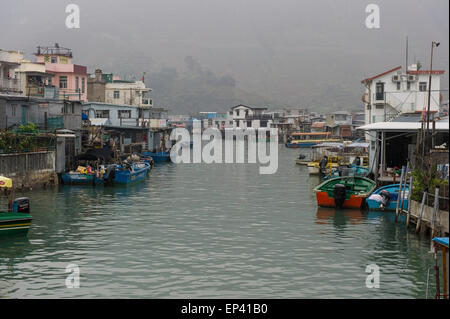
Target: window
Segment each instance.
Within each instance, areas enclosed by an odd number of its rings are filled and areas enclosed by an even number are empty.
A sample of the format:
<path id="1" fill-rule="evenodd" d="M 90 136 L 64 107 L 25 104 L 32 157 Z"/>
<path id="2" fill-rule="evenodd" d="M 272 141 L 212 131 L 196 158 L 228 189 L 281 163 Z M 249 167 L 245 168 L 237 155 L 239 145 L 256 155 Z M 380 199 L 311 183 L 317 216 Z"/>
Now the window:
<path id="1" fill-rule="evenodd" d="M 57 63 L 57 57 L 51 57 L 51 63 Z"/>
<path id="2" fill-rule="evenodd" d="M 407 84 L 407 90 L 410 90 L 411 88 L 411 82 L 408 81 Z"/>
<path id="3" fill-rule="evenodd" d="M 75 86 L 76 92 L 79 92 L 79 77 L 75 77 Z"/>
<path id="4" fill-rule="evenodd" d="M 59 79 L 59 88 L 65 89 L 66 87 L 67 89 L 67 76 L 60 76 Z"/>
<path id="5" fill-rule="evenodd" d="M 378 83 L 376 83 L 376 100 L 384 100 L 384 83 L 380 82 Z"/>
<path id="6" fill-rule="evenodd" d="M 119 110 L 118 113 L 118 117 L 121 118 L 131 118 L 131 110 Z"/>
<path id="7" fill-rule="evenodd" d="M 153 105 L 153 103 L 152 99 L 150 99 L 150 103 L 148 104 Z"/>
<path id="8" fill-rule="evenodd" d="M 64 103 L 63 110 L 63 114 L 68 114 L 72 113 L 73 115 L 74 111 L 74 105 L 71 103 Z"/>
<path id="9" fill-rule="evenodd" d="M 397 90 L 400 90 L 401 88 L 401 82 L 397 82 Z"/>
<path id="10" fill-rule="evenodd" d="M 263 127 L 267 127 L 267 120 L 262 120 L 260 126 Z"/>
<path id="11" fill-rule="evenodd" d="M 248 128 L 252 127 L 252 121 L 245 121 L 247 122 L 247 126 Z"/>
<path id="12" fill-rule="evenodd" d="M 109 118 L 109 110 L 97 110 L 96 113 L 96 118 Z"/>
<path id="13" fill-rule="evenodd" d="M 81 89 L 82 93 L 85 93 L 85 80 L 84 76 L 81 80 Z"/>
<path id="14" fill-rule="evenodd" d="M 425 82 L 419 82 L 419 91 L 427 91 L 427 83 Z"/>
<path id="15" fill-rule="evenodd" d="M 118 91 L 114 91 L 114 99 L 119 99 L 120 96 L 120 92 Z"/>
<path id="16" fill-rule="evenodd" d="M 16 110 L 17 106 L 16 104 L 12 104 L 11 107 L 11 114 L 14 118 L 16 115 Z"/>

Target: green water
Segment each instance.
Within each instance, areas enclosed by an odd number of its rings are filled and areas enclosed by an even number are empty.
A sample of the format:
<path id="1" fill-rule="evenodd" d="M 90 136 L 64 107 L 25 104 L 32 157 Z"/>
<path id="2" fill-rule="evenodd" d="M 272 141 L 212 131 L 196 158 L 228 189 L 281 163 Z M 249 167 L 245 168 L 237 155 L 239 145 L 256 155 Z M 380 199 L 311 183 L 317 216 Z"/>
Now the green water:
<path id="1" fill-rule="evenodd" d="M 275 175 L 259 175 L 257 164 L 163 164 L 155 167 L 146 181 L 127 187 L 85 187 L 63 186 L 53 189 L 29 191 L 16 196 L 30 196 L 33 221 L 28 237 L 0 237 L 0 297 L 13 298 L 111 298 L 122 297 L 145 298 L 424 298 L 428 267 L 433 265 L 432 255 L 428 253 L 430 242 L 428 238 L 406 230 L 403 223 L 395 225 L 392 213 L 363 212 L 355 210 L 318 209 L 312 188 L 319 183 L 318 177 L 309 177 L 306 167 L 294 164 L 299 151 L 279 146 L 279 169 Z M 380 266 L 380 288 L 366 288 L 366 267 L 369 263 Z M 70 264 L 78 264 L 80 271 L 80 288 L 66 288 L 66 266 Z"/>

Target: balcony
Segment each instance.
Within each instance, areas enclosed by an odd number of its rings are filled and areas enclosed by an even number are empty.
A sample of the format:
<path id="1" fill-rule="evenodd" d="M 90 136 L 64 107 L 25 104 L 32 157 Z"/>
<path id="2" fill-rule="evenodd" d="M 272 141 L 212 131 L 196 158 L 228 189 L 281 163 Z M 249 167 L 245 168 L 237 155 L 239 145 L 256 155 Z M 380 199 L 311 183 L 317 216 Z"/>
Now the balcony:
<path id="1" fill-rule="evenodd" d="M 272 120 L 273 118 L 271 114 L 259 114 L 257 115 L 247 115 L 245 118 L 245 120 Z"/>
<path id="2" fill-rule="evenodd" d="M 26 88 L 26 95 L 32 97 L 40 97 L 48 99 L 58 99 L 59 97 L 58 88 L 52 86 L 38 85 L 31 85 Z"/>
<path id="3" fill-rule="evenodd" d="M 0 92 L 7 92 L 5 93 L 14 92 L 21 92 L 20 87 L 20 83 L 18 79 L 11 78 L 5 78 L 1 79 L 0 77 Z"/>

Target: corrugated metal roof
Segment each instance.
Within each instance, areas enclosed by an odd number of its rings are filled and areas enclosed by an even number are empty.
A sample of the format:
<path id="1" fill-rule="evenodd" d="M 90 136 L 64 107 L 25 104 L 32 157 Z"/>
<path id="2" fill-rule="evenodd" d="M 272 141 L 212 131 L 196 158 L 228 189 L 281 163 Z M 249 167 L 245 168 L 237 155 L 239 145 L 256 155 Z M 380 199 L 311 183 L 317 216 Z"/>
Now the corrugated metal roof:
<path id="1" fill-rule="evenodd" d="M 370 124 L 356 128 L 359 130 L 372 131 L 416 131 L 421 128 L 421 122 L 379 122 Z M 438 131 L 449 131 L 449 121 L 436 121 L 435 129 Z"/>

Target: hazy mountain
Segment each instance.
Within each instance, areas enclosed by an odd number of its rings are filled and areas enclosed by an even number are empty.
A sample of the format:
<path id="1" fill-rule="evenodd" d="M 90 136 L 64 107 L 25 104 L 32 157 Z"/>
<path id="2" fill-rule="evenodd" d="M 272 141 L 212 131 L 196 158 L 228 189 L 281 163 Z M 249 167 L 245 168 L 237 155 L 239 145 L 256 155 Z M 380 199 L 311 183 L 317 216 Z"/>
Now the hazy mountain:
<path id="1" fill-rule="evenodd" d="M 80 7 L 81 29 L 67 29 L 65 7 L 69 2 L 49 0 L 0 1 L 0 49 L 20 49 L 31 54 L 38 45 L 52 45 L 57 41 L 61 46 L 73 48 L 75 63 L 86 65 L 91 73 L 97 68 L 126 76 L 139 78 L 146 72 L 146 81 L 153 89 L 155 105 L 169 108 L 175 113 L 228 109 L 238 103 L 272 107 L 289 106 L 325 111 L 361 107 L 362 79 L 400 65 L 405 66 L 405 39 L 409 36 L 409 62 L 420 60 L 425 70 L 429 68 L 430 45 L 433 40 L 442 42 L 434 56 L 434 68 L 444 69 L 446 73 L 441 79 L 441 88 L 448 90 L 449 34 L 449 2 L 442 0 L 380 0 L 376 2 L 380 8 L 380 29 L 367 29 L 365 25 L 367 0 L 322 0 L 316 1 L 276 0 L 171 0 L 129 1 L 113 0 L 103 1 L 73 0 Z M 192 57 L 191 64 L 185 58 Z"/>

